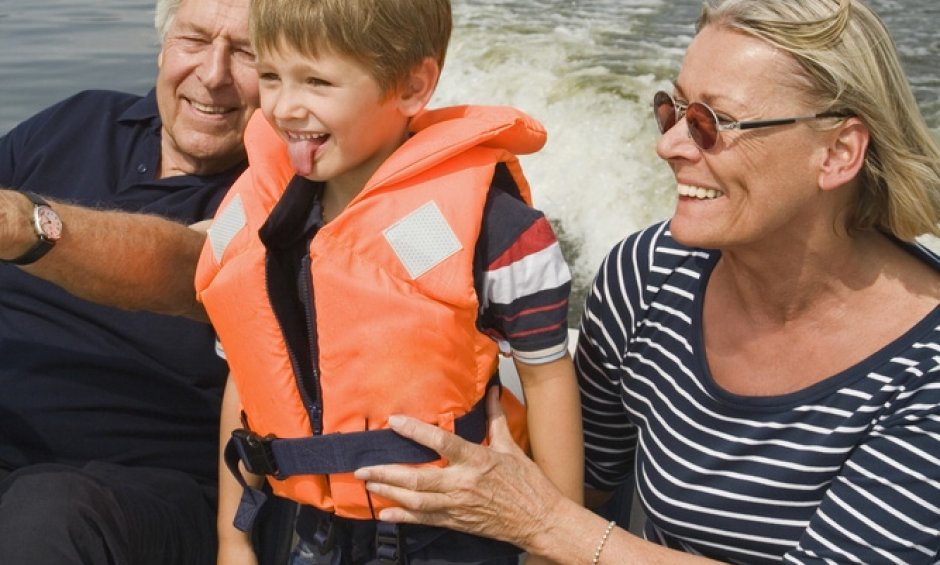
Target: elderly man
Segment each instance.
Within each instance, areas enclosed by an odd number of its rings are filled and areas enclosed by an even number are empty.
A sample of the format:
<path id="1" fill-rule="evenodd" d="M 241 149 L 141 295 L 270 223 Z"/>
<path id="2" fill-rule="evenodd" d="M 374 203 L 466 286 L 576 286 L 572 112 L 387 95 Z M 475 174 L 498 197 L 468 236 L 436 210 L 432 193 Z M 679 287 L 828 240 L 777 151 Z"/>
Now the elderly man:
<path id="1" fill-rule="evenodd" d="M 209 325 L 171 316 L 126 311 L 142 308 L 175 314 L 193 300 L 192 274 L 204 236 L 186 226 L 210 217 L 229 186 L 246 166 L 241 133 L 257 103 L 257 79 L 247 32 L 247 0 L 158 0 L 156 24 L 163 40 L 155 89 L 144 97 L 108 91 L 82 92 L 37 114 L 0 139 L 0 231 L 0 463 L 0 553 L 5 564 L 198 564 L 214 562 L 217 432 L 220 397 L 227 369 L 214 352 L 214 336 Z M 118 305 L 123 309 L 98 306 L 72 296 Z M 167 273 L 153 272 L 158 265 L 179 266 Z"/>

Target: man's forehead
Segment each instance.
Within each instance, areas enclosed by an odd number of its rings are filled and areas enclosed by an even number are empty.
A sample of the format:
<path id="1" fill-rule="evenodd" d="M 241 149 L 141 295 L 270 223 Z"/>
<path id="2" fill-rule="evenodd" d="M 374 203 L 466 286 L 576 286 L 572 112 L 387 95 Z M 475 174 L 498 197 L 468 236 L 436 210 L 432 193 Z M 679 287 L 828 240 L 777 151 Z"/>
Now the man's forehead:
<path id="1" fill-rule="evenodd" d="M 248 34 L 248 22 L 249 0 L 181 0 L 174 21 L 174 25 L 183 29 L 193 29 L 217 35 L 226 35 L 238 40 L 247 40 Z"/>

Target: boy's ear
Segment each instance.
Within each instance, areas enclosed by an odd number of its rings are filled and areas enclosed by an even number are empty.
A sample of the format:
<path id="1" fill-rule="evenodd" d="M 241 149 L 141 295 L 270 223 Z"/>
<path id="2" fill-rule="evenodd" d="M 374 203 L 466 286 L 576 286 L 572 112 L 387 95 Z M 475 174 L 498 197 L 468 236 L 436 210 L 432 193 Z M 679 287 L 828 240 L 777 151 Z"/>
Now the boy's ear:
<path id="1" fill-rule="evenodd" d="M 415 66 L 405 81 L 399 94 L 399 104 L 404 115 L 412 117 L 424 109 L 429 102 L 435 90 L 441 71 L 440 66 L 434 58 L 426 57 L 422 62 Z"/>
<path id="2" fill-rule="evenodd" d="M 866 153 L 870 138 L 870 133 L 866 125 L 859 118 L 848 118 L 838 129 L 834 130 L 833 136 L 830 140 L 827 152 L 819 172 L 818 183 L 820 188 L 824 190 L 831 190 L 847 184 L 857 177 L 864 164 Z"/>

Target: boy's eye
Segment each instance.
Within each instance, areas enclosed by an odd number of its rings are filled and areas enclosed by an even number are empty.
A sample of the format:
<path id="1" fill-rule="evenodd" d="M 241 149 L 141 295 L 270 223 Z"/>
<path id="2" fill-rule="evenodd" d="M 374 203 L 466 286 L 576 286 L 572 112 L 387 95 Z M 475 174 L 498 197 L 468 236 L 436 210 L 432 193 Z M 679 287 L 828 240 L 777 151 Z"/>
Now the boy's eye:
<path id="1" fill-rule="evenodd" d="M 330 86 L 330 83 L 328 81 L 315 77 L 309 77 L 306 81 L 308 85 L 315 86 Z"/>

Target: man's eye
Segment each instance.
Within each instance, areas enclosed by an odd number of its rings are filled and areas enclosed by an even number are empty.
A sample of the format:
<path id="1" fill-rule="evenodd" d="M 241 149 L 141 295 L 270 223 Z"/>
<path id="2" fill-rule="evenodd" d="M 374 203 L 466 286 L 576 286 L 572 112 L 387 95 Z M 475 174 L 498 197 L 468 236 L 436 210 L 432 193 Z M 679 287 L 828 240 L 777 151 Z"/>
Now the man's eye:
<path id="1" fill-rule="evenodd" d="M 201 45 L 209 43 L 209 41 L 207 38 L 200 36 L 183 36 L 178 39 L 188 43 L 196 45 Z"/>

